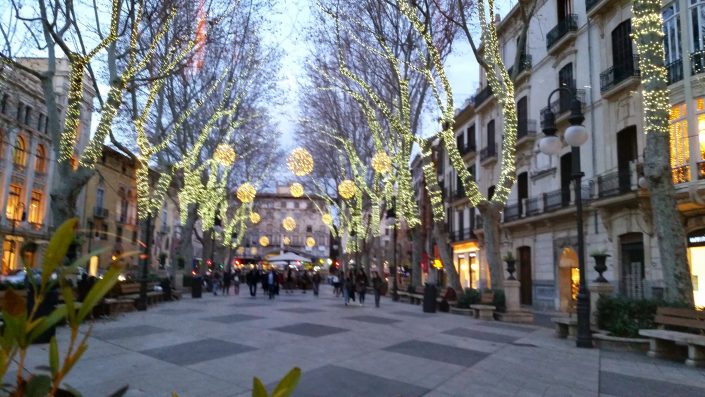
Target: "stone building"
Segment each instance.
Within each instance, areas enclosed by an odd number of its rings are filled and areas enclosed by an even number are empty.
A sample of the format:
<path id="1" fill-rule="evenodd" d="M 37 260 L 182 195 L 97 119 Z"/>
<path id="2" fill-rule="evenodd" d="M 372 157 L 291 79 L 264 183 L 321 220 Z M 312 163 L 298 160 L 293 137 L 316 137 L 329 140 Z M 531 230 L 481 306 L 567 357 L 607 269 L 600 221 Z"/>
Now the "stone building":
<path id="1" fill-rule="evenodd" d="M 521 303 L 543 309 L 571 310 L 578 281 L 575 197 L 572 187 L 571 148 L 564 143 L 558 156 L 546 156 L 538 150 L 542 116 L 549 105 L 555 114 L 560 137 L 568 124 L 570 95 L 560 91 L 547 103 L 549 95 L 557 87 L 571 88 L 582 102 L 589 141 L 581 147 L 581 168 L 585 175 L 581 192 L 584 203 L 586 252 L 603 251 L 611 255 L 605 275 L 619 294 L 634 297 L 658 297 L 662 294 L 663 278 L 657 242 L 652 225 L 648 191 L 638 187 L 646 138 L 642 126 L 642 95 L 636 49 L 631 37 L 631 3 L 606 0 L 550 0 L 540 4 L 530 26 L 526 49 L 516 48 L 520 22 L 516 7 L 498 25 L 503 59 L 506 66 L 521 68 L 515 82 L 518 115 L 517 180 L 503 214 L 501 246 L 502 254 L 511 252 L 517 259 L 517 277 L 521 282 Z M 702 281 L 705 276 L 705 203 L 701 196 L 705 147 L 705 89 L 699 76 L 705 69 L 703 28 L 705 0 L 664 2 L 663 13 L 671 104 L 671 159 L 679 203 L 689 235 L 689 254 L 697 304 L 705 305 Z M 484 194 L 491 194 L 499 176 L 502 139 L 502 116 L 482 72 L 478 92 L 456 114 L 456 137 L 462 155 Z M 444 155 L 444 178 L 456 267 L 477 287 L 488 286 L 488 273 L 483 248 L 483 225 L 476 209 L 470 207 L 455 174 Z M 587 257 L 587 278 L 593 281 L 597 276 L 592 258 Z M 517 51 L 523 51 L 519 65 L 512 65 Z"/>
<path id="2" fill-rule="evenodd" d="M 48 133 L 47 112 L 40 81 L 33 75 L 5 64 L 0 69 L 0 165 L 0 204 L 3 210 L 0 217 L 0 235 L 2 239 L 2 274 L 26 265 L 33 266 L 40 263 L 45 242 L 48 238 L 50 229 L 50 194 L 52 183 L 56 182 L 54 176 L 55 160 L 54 143 Z M 69 65 L 65 59 L 57 59 L 54 85 L 60 119 L 63 124 L 64 110 L 67 105 L 67 98 Z M 88 86 L 84 92 L 80 125 L 80 135 L 90 136 L 90 120 L 94 93 Z M 27 59 L 18 59 L 22 65 L 41 71 L 45 69 L 46 59 Z M 23 257 L 20 259 L 20 250 L 24 246 Z"/>

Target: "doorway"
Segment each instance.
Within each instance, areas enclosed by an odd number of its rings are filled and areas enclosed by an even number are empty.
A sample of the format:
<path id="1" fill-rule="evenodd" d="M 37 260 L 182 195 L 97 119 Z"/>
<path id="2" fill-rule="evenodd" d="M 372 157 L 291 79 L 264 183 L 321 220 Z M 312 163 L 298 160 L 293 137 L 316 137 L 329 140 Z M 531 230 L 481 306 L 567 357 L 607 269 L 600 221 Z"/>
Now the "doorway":
<path id="1" fill-rule="evenodd" d="M 639 299 L 644 298 L 644 252 L 643 237 L 641 233 L 629 233 L 624 235 L 620 236 L 621 252 L 621 288 L 622 294 L 632 298 Z"/>
<path id="2" fill-rule="evenodd" d="M 520 293 L 520 301 L 521 305 L 533 305 L 532 292 L 533 287 L 532 284 L 531 254 L 531 248 L 527 246 L 518 247 L 519 269 Z"/>
<path id="3" fill-rule="evenodd" d="M 558 271 L 559 308 L 561 312 L 565 312 L 574 313 L 576 310 L 577 296 L 579 285 L 579 279 L 578 257 L 576 253 L 572 248 L 567 247 L 562 250 L 559 258 Z"/>

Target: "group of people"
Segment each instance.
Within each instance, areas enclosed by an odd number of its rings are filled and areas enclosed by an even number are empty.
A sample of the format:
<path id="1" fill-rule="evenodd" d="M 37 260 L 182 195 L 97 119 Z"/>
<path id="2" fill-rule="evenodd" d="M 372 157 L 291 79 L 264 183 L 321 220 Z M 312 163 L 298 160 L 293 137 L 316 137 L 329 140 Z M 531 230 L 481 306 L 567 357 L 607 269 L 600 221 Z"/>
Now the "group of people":
<path id="1" fill-rule="evenodd" d="M 241 272 L 238 270 L 234 272 L 224 272 L 216 271 L 207 273 L 204 279 L 204 282 L 208 291 L 211 291 L 214 295 L 218 294 L 219 289 L 223 295 L 229 295 L 231 284 L 235 295 L 239 295 L 239 288 L 241 277 Z"/>
<path id="2" fill-rule="evenodd" d="M 369 278 L 363 270 L 354 271 L 350 269 L 344 276 L 342 280 L 339 274 L 334 274 L 331 281 L 334 287 L 334 293 L 336 297 L 343 295 L 346 307 L 351 301 L 355 303 L 357 295 L 357 301 L 360 306 L 364 305 L 368 286 L 371 285 L 375 301 L 375 307 L 380 307 L 380 299 L 384 286 L 384 282 L 377 271 L 373 270 Z"/>
<path id="3" fill-rule="evenodd" d="M 313 272 L 305 270 L 300 271 L 289 268 L 285 271 L 279 271 L 273 267 L 268 271 L 252 268 L 245 276 L 246 282 L 249 288 L 250 296 L 256 297 L 258 286 L 261 282 L 262 290 L 272 299 L 279 294 L 280 286 L 282 286 L 287 294 L 293 294 L 296 287 L 301 289 L 302 293 L 306 293 L 308 287 L 311 286 L 314 296 L 318 296 L 321 279 L 319 272 Z"/>

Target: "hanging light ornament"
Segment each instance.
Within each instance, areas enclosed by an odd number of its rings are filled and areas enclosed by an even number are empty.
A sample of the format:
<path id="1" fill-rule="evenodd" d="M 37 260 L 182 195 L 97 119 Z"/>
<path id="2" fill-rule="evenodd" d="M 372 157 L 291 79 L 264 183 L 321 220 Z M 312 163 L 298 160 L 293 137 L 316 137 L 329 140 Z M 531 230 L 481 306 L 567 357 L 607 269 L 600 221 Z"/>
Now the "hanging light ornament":
<path id="1" fill-rule="evenodd" d="M 225 167 L 230 166 L 234 163 L 236 156 L 234 149 L 229 145 L 225 143 L 218 145 L 214 153 L 213 158 L 218 164 Z"/>
<path id="2" fill-rule="evenodd" d="M 261 236 L 259 240 L 260 245 L 263 247 L 265 247 L 269 245 L 269 240 L 267 236 Z"/>
<path id="3" fill-rule="evenodd" d="M 314 163 L 313 158 L 307 150 L 303 148 L 295 148 L 291 153 L 287 161 L 287 165 L 289 169 L 294 175 L 299 176 L 303 176 L 307 175 L 312 172 Z"/>
<path id="4" fill-rule="evenodd" d="M 292 183 L 290 187 L 290 192 L 292 196 L 297 198 L 303 196 L 304 192 L 304 189 L 301 183 Z"/>
<path id="5" fill-rule="evenodd" d="M 243 203 L 249 203 L 253 201 L 255 197 L 256 193 L 256 189 L 251 183 L 247 182 L 239 186 L 236 193 L 237 198 Z"/>
<path id="6" fill-rule="evenodd" d="M 285 245 L 289 245 L 291 241 L 289 237 L 287 236 L 285 236 L 282 240 L 283 244 Z"/>
<path id="7" fill-rule="evenodd" d="M 314 241 L 316 240 L 312 237 L 308 237 L 306 240 L 306 246 L 310 248 L 314 247 L 316 242 Z"/>
<path id="8" fill-rule="evenodd" d="M 257 224 L 259 223 L 261 219 L 260 215 L 256 212 L 252 212 L 249 216 L 250 220 L 252 224 Z"/>
<path id="9" fill-rule="evenodd" d="M 289 231 L 293 231 L 296 227 L 296 222 L 293 217 L 287 216 L 289 217 L 284 218 L 282 222 L 282 225 L 285 230 Z"/>
<path id="10" fill-rule="evenodd" d="M 327 213 L 325 214 L 323 214 L 321 218 L 322 222 L 326 225 L 331 225 L 333 221 L 333 219 L 331 215 Z"/>
<path id="11" fill-rule="evenodd" d="M 371 161 L 372 168 L 379 174 L 384 174 L 390 171 L 392 163 L 391 158 L 384 152 L 377 152 L 373 157 Z"/>
<path id="12" fill-rule="evenodd" d="M 349 199 L 353 197 L 356 193 L 357 187 L 356 189 L 355 183 L 351 180 L 343 180 L 338 186 L 338 191 L 341 197 L 345 199 Z"/>

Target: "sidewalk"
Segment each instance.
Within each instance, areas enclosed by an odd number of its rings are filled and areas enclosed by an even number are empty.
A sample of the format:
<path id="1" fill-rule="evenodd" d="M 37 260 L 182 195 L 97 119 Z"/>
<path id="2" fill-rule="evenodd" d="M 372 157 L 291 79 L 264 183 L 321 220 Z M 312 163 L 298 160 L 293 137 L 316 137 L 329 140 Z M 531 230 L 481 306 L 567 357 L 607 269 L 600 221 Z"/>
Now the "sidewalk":
<path id="1" fill-rule="evenodd" d="M 705 396 L 705 371 L 687 367 L 683 364 L 649 358 L 645 355 L 574 348 L 574 342 L 554 338 L 552 329 L 475 320 L 468 317 L 443 313 L 424 314 L 420 306 L 383 300 L 381 309 L 376 309 L 370 296 L 365 306 L 344 306 L 326 285 L 317 299 L 310 294 L 279 295 L 273 302 L 264 297 L 204 295 L 203 299 L 185 299 L 149 307 L 148 312 L 133 312 L 112 320 L 95 322 L 89 342 L 89 349 L 66 381 L 87 396 L 105 396 L 126 384 L 131 385 L 127 396 L 169 396 L 173 390 L 181 396 L 206 396 L 213 397 L 250 396 L 252 377 L 257 376 L 272 387 L 289 369 L 298 365 L 304 372 L 295 396 L 423 396 L 436 397 L 459 396 L 611 396 L 630 397 L 671 396 Z M 29 370 L 47 363 L 47 345 L 39 345 L 32 348 L 27 361 Z M 59 328 L 57 335 L 60 347 L 67 347 L 67 329 Z"/>

